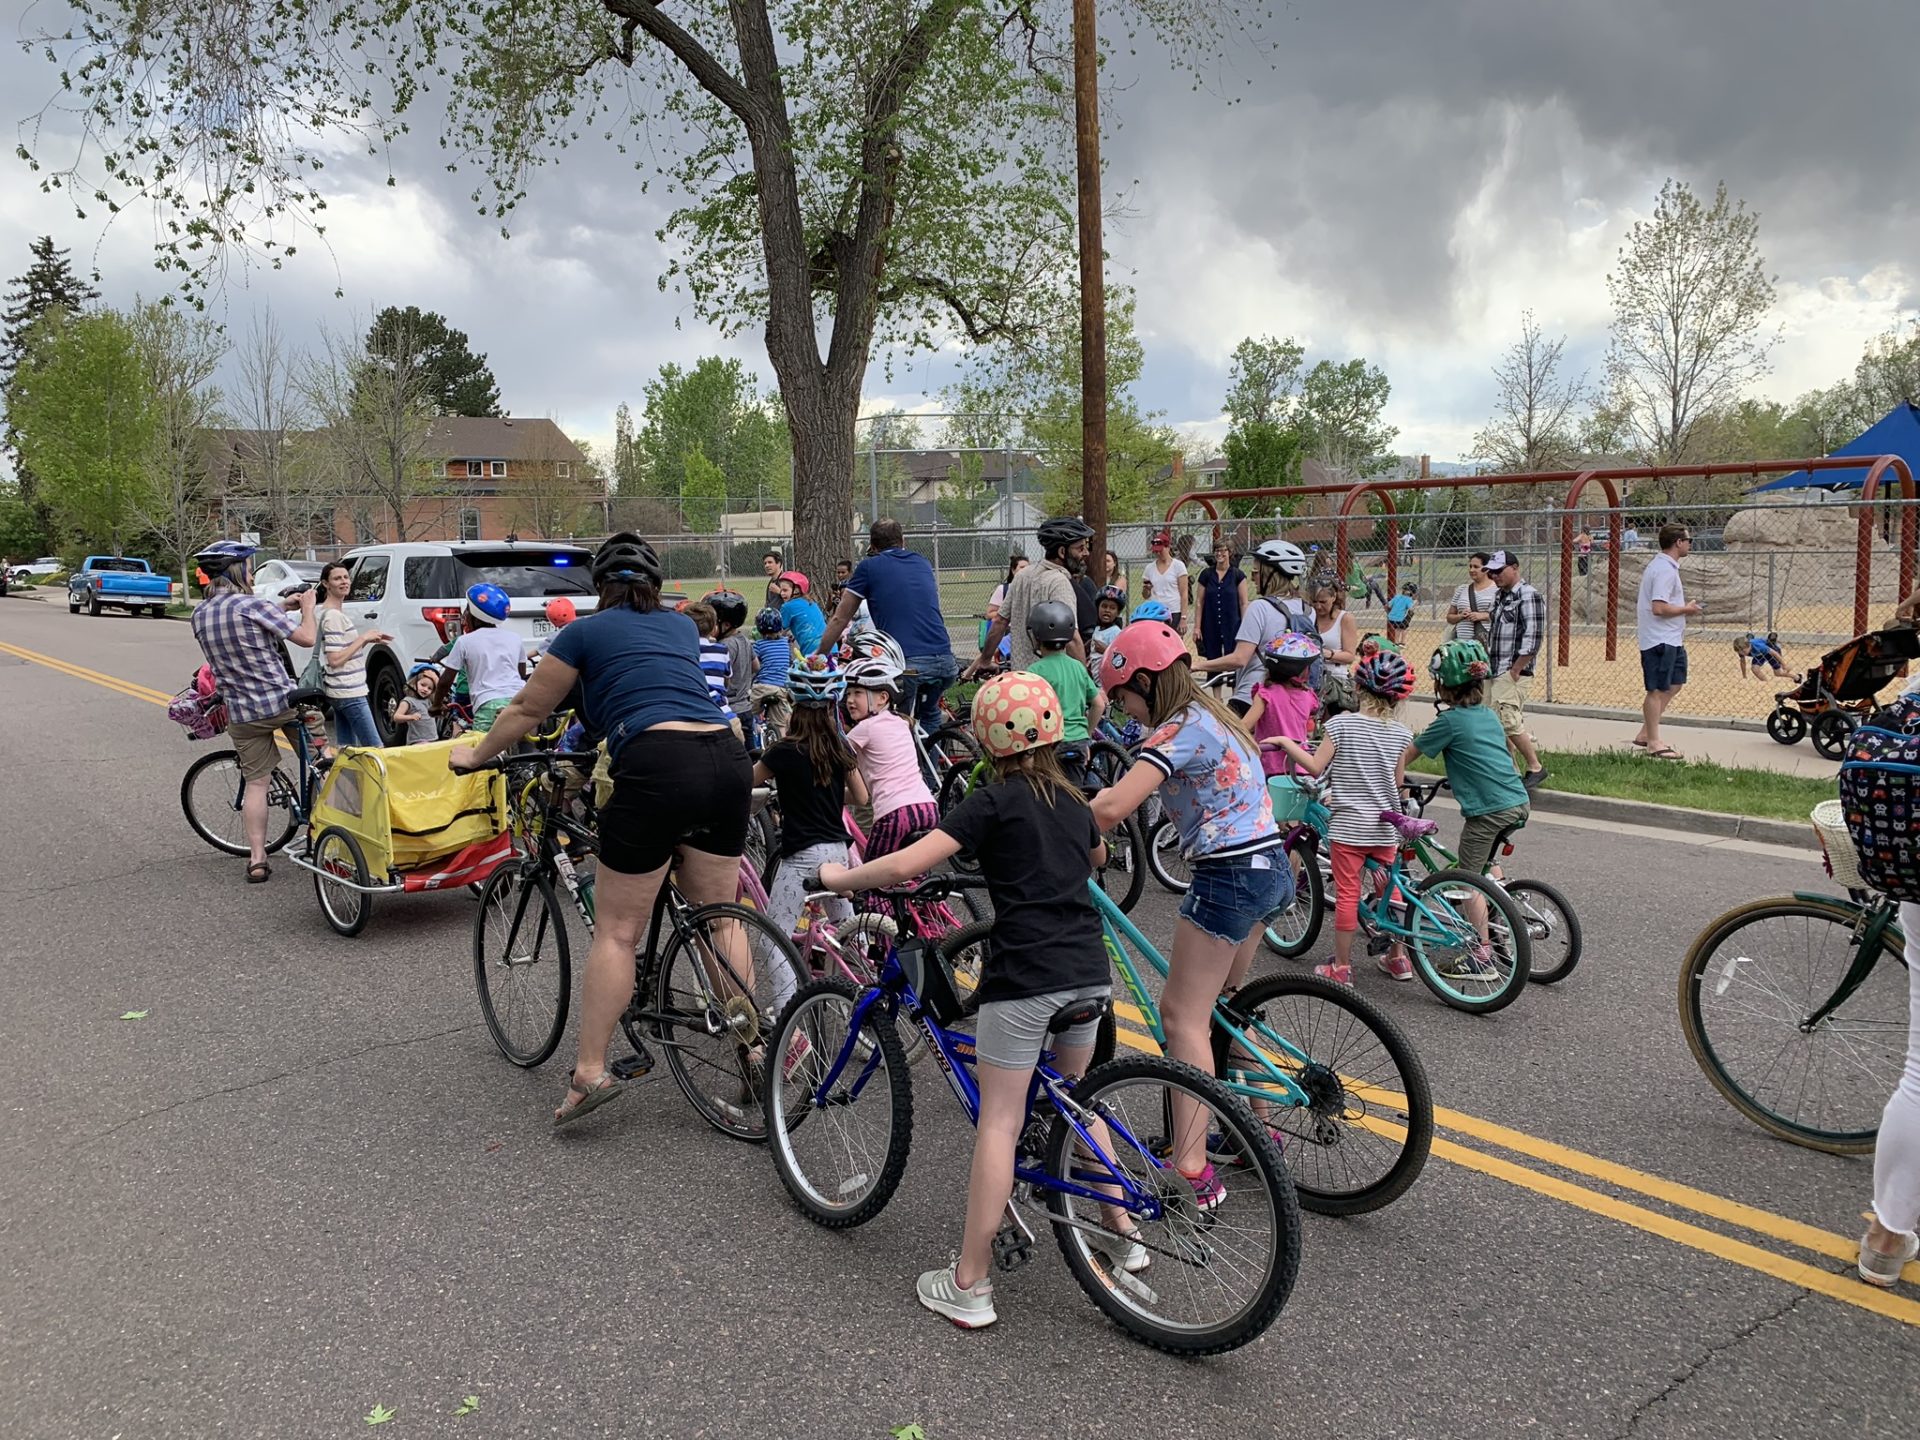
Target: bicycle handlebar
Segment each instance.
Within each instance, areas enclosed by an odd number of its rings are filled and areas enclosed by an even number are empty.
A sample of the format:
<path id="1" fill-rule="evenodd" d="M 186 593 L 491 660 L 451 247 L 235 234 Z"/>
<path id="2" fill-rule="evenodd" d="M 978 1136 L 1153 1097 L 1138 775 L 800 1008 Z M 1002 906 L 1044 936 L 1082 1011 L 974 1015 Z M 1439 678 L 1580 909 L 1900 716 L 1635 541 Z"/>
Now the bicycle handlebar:
<path id="1" fill-rule="evenodd" d="M 483 763 L 478 769 L 504 769 L 517 765 L 541 765 L 552 766 L 566 764 L 589 767 L 597 763 L 600 757 L 598 752 L 537 751 L 517 754 L 503 754 Z"/>

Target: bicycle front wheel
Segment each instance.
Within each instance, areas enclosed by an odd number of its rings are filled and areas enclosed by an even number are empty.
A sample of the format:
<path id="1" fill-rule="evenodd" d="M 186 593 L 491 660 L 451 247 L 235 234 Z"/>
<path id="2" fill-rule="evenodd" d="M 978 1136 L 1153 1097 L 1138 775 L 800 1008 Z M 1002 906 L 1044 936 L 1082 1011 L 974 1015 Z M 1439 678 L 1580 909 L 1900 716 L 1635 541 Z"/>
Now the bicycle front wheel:
<path id="1" fill-rule="evenodd" d="M 1091 1151 L 1063 1115 L 1054 1119 L 1043 1164 L 1054 1185 L 1131 1192 L 1124 1207 L 1049 1186 L 1045 1198 L 1060 1248 L 1077 1282 L 1101 1310 L 1135 1337 L 1168 1353 L 1205 1356 L 1237 1348 L 1262 1335 L 1285 1305 L 1297 1274 L 1300 1243 L 1299 1204 L 1278 1147 L 1247 1106 L 1211 1077 L 1165 1057 L 1136 1056 L 1116 1060 L 1093 1069 L 1075 1085 L 1070 1103 L 1096 1144 Z M 1183 1139 L 1172 1127 L 1176 1113 L 1184 1126 L 1205 1127 L 1209 1145 L 1231 1147 L 1246 1163 L 1222 1179 L 1227 1193 L 1212 1209 L 1200 1209 L 1194 1188 L 1169 1158 Z"/>
<path id="2" fill-rule="evenodd" d="M 1431 1148 L 1434 1108 L 1424 1068 L 1408 1039 L 1386 1014 L 1352 989 L 1309 975 L 1269 976 L 1245 986 L 1227 1001 L 1228 1019 L 1242 1031 L 1255 1054 L 1224 1030 L 1217 1015 L 1213 1031 L 1216 1072 L 1272 1129 L 1284 1136 L 1283 1151 L 1303 1207 L 1320 1214 L 1351 1215 L 1378 1210 L 1403 1195 L 1423 1170 Z M 1273 1075 L 1276 1070 L 1306 1095 L 1304 1104 Z"/>
<path id="3" fill-rule="evenodd" d="M 186 770 L 181 787 L 181 803 L 186 819 L 196 835 L 217 850 L 230 855 L 247 856 L 250 852 L 242 817 L 243 780 L 235 751 L 216 751 L 200 757 Z M 266 853 L 277 853 L 290 841 L 296 827 L 294 802 L 297 790 L 282 761 L 269 778 Z"/>
<path id="4" fill-rule="evenodd" d="M 1183 895 L 1189 890 L 1191 882 L 1191 866 L 1182 853 L 1178 829 L 1171 817 L 1162 816 L 1147 833 L 1145 853 L 1149 870 L 1156 882 L 1171 893 Z"/>
<path id="5" fill-rule="evenodd" d="M 1757 901 L 1732 910 L 1709 924 L 1688 952 L 1680 980 L 1681 1019 L 1689 1046 L 1710 1083 L 1741 1113 L 1770 1133 L 1809 1148 L 1836 1154 L 1866 1153 L 1874 1148 L 1881 1112 L 1903 1073 L 1907 1044 L 1909 993 L 1902 932 L 1896 923 L 1882 930 L 1872 970 L 1834 1011 L 1809 1028 L 1808 1019 L 1827 1005 L 1854 964 L 1866 911 L 1848 901 L 1792 897 Z"/>
<path id="6" fill-rule="evenodd" d="M 551 1058 L 564 1032 L 570 1001 L 570 951 L 564 913 L 546 874 L 523 875 L 515 864 L 497 867 L 482 890 L 472 936 L 474 974 L 482 1016 L 497 1047 L 512 1064 L 529 1069 Z"/>
<path id="7" fill-rule="evenodd" d="M 767 1068 L 764 1110 L 772 1119 L 768 1137 L 776 1170 L 792 1198 L 815 1224 L 837 1229 L 860 1225 L 880 1213 L 897 1188 L 907 1163 L 913 1121 L 911 1083 L 897 1030 L 882 1007 L 870 1011 L 855 1034 L 850 1029 L 861 990 L 841 979 L 822 979 L 802 988 L 781 1016 L 770 1053 L 789 1058 Z M 839 1075 L 829 1087 L 826 1079 L 844 1050 L 848 1055 Z"/>
<path id="8" fill-rule="evenodd" d="M 766 1122 L 761 1110 L 762 1071 L 776 1019 L 808 978 L 802 962 L 785 936 L 760 913 L 735 904 L 713 904 L 678 917 L 658 970 L 654 1023 L 673 1078 L 695 1110 L 721 1133 L 755 1143 L 766 1138 Z"/>
<path id="9" fill-rule="evenodd" d="M 1461 870 L 1438 870 L 1411 885 L 1411 895 L 1406 901 L 1382 900 L 1383 909 L 1402 909 L 1409 932 L 1408 951 L 1415 972 L 1437 997 L 1453 1008 L 1477 1014 L 1493 1013 L 1511 1004 L 1525 990 L 1532 951 L 1519 909 L 1495 881 Z M 1484 905 L 1486 938 L 1483 944 L 1475 911 Z"/>
<path id="10" fill-rule="evenodd" d="M 1519 910 L 1531 947 L 1529 981 L 1551 985 L 1565 979 L 1576 967 L 1583 951 L 1583 936 L 1579 921 L 1565 894 L 1545 882 L 1527 879 L 1500 882 Z"/>

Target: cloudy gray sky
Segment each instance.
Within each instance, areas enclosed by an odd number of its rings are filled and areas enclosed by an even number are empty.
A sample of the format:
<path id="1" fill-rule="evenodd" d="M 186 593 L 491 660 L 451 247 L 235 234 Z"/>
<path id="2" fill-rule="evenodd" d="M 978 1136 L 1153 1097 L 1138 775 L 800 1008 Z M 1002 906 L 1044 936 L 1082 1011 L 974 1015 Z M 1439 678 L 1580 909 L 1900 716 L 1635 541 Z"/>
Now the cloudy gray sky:
<path id="1" fill-rule="evenodd" d="M 1203 92 L 1150 52 L 1116 61 L 1108 188 L 1129 187 L 1130 218 L 1108 239 L 1116 270 L 1136 286 L 1147 365 L 1140 398 L 1182 427 L 1218 434 L 1228 352 L 1246 334 L 1294 335 L 1314 358 L 1362 355 L 1387 369 L 1402 451 L 1458 457 L 1491 407 L 1490 367 L 1530 306 L 1549 334 L 1567 333 L 1574 365 L 1598 367 L 1607 319 L 1604 277 L 1625 234 L 1670 174 L 1709 194 L 1720 179 L 1758 211 L 1785 334 L 1761 393 L 1786 398 L 1848 372 L 1867 338 L 1920 308 L 1920 129 L 1907 100 L 1915 36 L 1913 0 L 1370 0 L 1296 0 L 1265 29 L 1266 55 L 1244 55 Z M 661 362 L 727 352 L 770 374 L 753 335 L 725 342 L 655 284 L 665 257 L 654 235 L 666 208 L 608 148 L 589 145 L 538 173 L 510 241 L 463 203 L 471 178 L 449 178 L 425 135 L 396 157 L 397 188 L 355 164 L 332 170 L 330 255 L 310 246 L 284 271 L 233 272 L 219 303 L 235 331 L 266 306 L 295 338 L 354 325 L 389 302 L 440 309 L 488 354 L 509 407 L 599 440 Z M 31 237 L 48 232 L 100 272 L 110 301 L 158 291 L 146 217 L 131 213 L 109 232 L 45 195 L 11 153 L 0 159 L 0 276 L 20 272 Z M 869 379 L 870 403 L 929 409 L 954 360 L 931 356 Z M 0 93 L 22 119 L 55 93 L 54 71 L 12 47 L 0 55 Z M 7 37 L 58 21 L 58 0 L 0 0 Z"/>

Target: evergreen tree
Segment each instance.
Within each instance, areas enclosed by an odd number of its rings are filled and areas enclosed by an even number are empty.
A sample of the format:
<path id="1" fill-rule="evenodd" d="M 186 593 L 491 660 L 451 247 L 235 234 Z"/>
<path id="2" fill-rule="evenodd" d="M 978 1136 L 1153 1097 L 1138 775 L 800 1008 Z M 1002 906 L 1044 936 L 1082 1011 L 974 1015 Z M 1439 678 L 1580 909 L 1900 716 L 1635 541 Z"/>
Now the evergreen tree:
<path id="1" fill-rule="evenodd" d="M 0 399 L 7 399 L 8 420 L 0 437 L 0 447 L 12 462 L 17 480 L 16 502 L 23 513 L 18 525 L 24 526 L 28 548 L 44 549 L 51 534 L 51 510 L 40 498 L 38 484 L 23 460 L 10 399 L 14 380 L 27 349 L 29 332 L 42 317 L 53 310 L 77 311 L 88 302 L 99 298 L 100 293 L 73 273 L 66 250 L 56 249 L 51 236 L 41 236 L 29 245 L 33 260 L 24 274 L 13 278 L 5 298 L 4 335 L 0 339 Z"/>
<path id="2" fill-rule="evenodd" d="M 421 371 L 426 400 L 436 414 L 497 418 L 501 413 L 498 386 L 483 354 L 473 354 L 468 336 L 436 312 L 388 306 L 373 319 L 364 344 L 370 360 L 390 371 L 402 366 Z"/>

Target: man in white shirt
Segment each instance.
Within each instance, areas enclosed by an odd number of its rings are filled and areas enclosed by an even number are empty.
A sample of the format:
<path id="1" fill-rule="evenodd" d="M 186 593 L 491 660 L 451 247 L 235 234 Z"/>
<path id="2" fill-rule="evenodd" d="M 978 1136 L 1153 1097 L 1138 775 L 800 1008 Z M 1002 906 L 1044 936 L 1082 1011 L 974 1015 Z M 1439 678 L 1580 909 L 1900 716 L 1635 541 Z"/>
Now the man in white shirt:
<path id="1" fill-rule="evenodd" d="M 1657 759 L 1682 760 L 1682 754 L 1662 742 L 1658 724 L 1675 695 L 1686 682 L 1688 673 L 1685 640 L 1687 617 L 1703 613 L 1703 605 L 1686 602 L 1678 562 L 1691 550 L 1691 536 L 1687 525 L 1667 523 L 1658 532 L 1659 552 L 1649 560 L 1640 582 L 1637 601 L 1637 632 L 1646 694 L 1643 703 L 1643 725 L 1632 743 Z"/>
<path id="2" fill-rule="evenodd" d="M 1184 635 L 1184 619 L 1188 609 L 1190 581 L 1185 563 L 1170 554 L 1171 534 L 1163 529 L 1150 537 L 1152 559 L 1144 569 L 1140 596 L 1144 600 L 1159 600 L 1169 612 L 1171 626 L 1178 633 Z"/>

